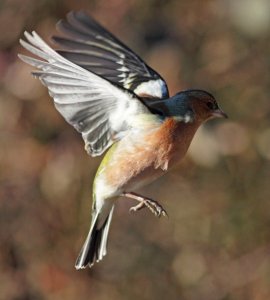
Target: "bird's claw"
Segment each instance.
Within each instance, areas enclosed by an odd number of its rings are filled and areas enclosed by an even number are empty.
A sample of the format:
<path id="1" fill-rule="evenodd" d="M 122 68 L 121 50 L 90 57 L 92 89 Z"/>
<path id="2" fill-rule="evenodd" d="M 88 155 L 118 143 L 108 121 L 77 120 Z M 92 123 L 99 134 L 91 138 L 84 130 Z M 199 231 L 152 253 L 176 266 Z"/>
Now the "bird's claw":
<path id="1" fill-rule="evenodd" d="M 144 202 L 141 202 L 135 206 L 132 206 L 129 210 L 129 212 L 135 212 L 140 210 L 145 207 L 145 206 Z"/>
<path id="2" fill-rule="evenodd" d="M 142 208 L 146 207 L 157 217 L 165 216 L 168 217 L 168 215 L 166 211 L 157 201 L 150 199 L 149 199 L 143 198 L 140 203 L 135 206 L 131 207 L 129 211 L 131 212 L 135 212 L 142 209 Z"/>
<path id="3" fill-rule="evenodd" d="M 124 192 L 120 195 L 122 196 L 133 199 L 139 202 L 140 203 L 135 206 L 131 207 L 129 211 L 131 212 L 135 212 L 142 209 L 142 208 L 147 207 L 154 215 L 158 217 L 163 216 L 167 216 L 168 218 L 168 215 L 165 209 L 156 201 L 131 192 Z"/>

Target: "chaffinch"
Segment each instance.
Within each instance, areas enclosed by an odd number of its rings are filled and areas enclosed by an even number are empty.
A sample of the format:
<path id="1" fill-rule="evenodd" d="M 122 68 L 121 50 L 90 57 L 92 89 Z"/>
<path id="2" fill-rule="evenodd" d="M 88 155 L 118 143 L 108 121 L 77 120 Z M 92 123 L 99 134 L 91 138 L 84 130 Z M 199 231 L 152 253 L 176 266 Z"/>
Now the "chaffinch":
<path id="1" fill-rule="evenodd" d="M 196 89 L 181 91 L 171 98 L 165 81 L 137 55 L 120 41 L 85 13 L 80 11 L 68 13 L 66 20 L 61 20 L 57 26 L 62 36 L 53 36 L 53 40 L 61 48 L 56 51 L 43 41 L 36 32 L 25 32 L 26 41 L 20 40 L 21 45 L 39 59 L 18 55 L 24 61 L 40 70 L 33 73 L 48 89 L 56 108 L 69 124 L 82 134 L 87 153 L 92 156 L 99 156 L 108 149 L 99 167 L 94 180 L 93 190 L 92 220 L 88 235 L 75 264 L 76 269 L 81 269 L 100 261 L 106 254 L 108 234 L 116 199 L 120 196 L 137 200 L 138 204 L 130 209 L 135 212 L 147 206 L 156 216 L 166 215 L 166 211 L 158 202 L 132 192 L 163 175 L 178 161 L 184 157 L 195 133 L 200 125 L 212 117 L 228 117 L 219 107 L 214 97 L 206 91 Z"/>

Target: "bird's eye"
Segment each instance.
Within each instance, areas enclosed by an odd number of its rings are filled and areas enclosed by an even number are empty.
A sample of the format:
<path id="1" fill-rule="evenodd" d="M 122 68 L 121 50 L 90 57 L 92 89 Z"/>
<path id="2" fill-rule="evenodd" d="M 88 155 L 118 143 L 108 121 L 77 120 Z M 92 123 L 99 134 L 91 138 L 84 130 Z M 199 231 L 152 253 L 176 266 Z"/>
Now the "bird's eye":
<path id="1" fill-rule="evenodd" d="M 214 108 L 214 106 L 213 102 L 209 102 L 211 101 L 207 102 L 207 107 L 211 110 L 215 109 Z"/>

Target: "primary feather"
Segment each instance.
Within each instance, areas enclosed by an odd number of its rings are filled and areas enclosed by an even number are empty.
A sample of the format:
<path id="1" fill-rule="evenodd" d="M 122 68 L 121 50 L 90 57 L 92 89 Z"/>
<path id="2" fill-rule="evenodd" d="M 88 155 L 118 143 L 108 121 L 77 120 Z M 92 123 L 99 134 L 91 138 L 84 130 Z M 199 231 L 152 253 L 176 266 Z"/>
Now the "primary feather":
<path id="1" fill-rule="evenodd" d="M 143 113 L 150 113 L 147 108 L 141 101 L 132 94 L 114 85 L 105 79 L 93 73 L 88 71 L 68 60 L 56 52 L 41 39 L 37 33 L 33 32 L 32 35 L 25 31 L 25 36 L 28 42 L 21 40 L 21 45 L 30 52 L 38 57 L 39 59 L 34 58 L 23 55 L 19 55 L 22 60 L 40 70 L 32 73 L 38 77 L 47 88 L 54 101 L 55 106 L 61 114 L 75 129 L 81 133 L 85 143 L 85 148 L 90 155 L 95 156 L 102 154 L 114 142 L 127 131 L 132 127 L 132 121 L 134 116 Z"/>
<path id="2" fill-rule="evenodd" d="M 144 97 L 164 99 L 170 97 L 166 83 L 158 73 L 151 68 L 137 55 L 130 49 L 104 28 L 85 13 L 81 11 L 77 12 L 70 12 L 67 16 L 67 20 L 61 20 L 58 24 L 58 30 L 65 36 L 54 36 L 53 39 L 61 48 L 58 53 L 78 65 L 105 78 L 110 81 L 116 84 L 132 91 L 139 96 L 143 95 Z"/>

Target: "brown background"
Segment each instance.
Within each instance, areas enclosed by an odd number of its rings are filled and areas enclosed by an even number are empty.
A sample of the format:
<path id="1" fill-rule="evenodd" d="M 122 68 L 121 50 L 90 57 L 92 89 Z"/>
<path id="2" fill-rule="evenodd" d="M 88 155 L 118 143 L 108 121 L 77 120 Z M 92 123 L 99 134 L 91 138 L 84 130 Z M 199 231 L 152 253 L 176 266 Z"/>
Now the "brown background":
<path id="1" fill-rule="evenodd" d="M 270 92 L 269 78 L 270 56 L 270 5 L 268 0 L 209 1 L 194 0 L 186 1 L 168 0 L 133 1 L 117 0 L 108 1 L 0 0 L 0 243 L 0 299 L 28 300 L 37 299 L 93 299 L 97 300 L 154 299 L 215 300 L 222 299 L 265 300 L 270 299 Z M 132 216 L 127 212 L 133 201 L 119 200 L 113 219 L 107 257 L 92 269 L 78 272 L 74 268 L 74 262 L 88 229 L 90 218 L 92 180 L 100 159 L 87 157 L 81 138 L 56 112 L 45 88 L 29 75 L 31 68 L 17 60 L 17 52 L 23 52 L 17 41 L 25 30 L 35 30 L 47 40 L 55 30 L 55 23 L 69 11 L 85 9 L 139 54 L 167 80 L 171 94 L 186 88 L 203 88 L 214 94 L 231 119 L 210 121 L 198 132 L 186 159 L 169 174 L 142 190 L 143 194 L 162 201 L 169 214 L 169 219 L 157 219 L 146 210 Z"/>

